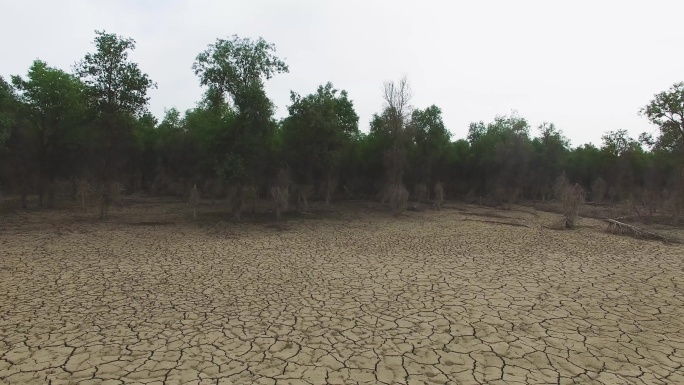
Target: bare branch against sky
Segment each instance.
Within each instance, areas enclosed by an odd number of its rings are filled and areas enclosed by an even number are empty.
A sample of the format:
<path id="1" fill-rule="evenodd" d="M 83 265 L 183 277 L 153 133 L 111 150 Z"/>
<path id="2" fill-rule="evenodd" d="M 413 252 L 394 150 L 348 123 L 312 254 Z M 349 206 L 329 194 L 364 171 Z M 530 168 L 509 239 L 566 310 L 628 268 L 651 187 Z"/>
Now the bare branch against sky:
<path id="1" fill-rule="evenodd" d="M 270 81 L 266 89 L 278 108 L 277 117 L 285 116 L 290 91 L 307 92 L 328 81 L 348 91 L 360 116 L 361 128 L 365 130 L 372 114 L 381 110 L 383 101 L 379 88 L 385 81 L 407 75 L 413 90 L 413 106 L 424 107 L 434 103 L 443 109 L 446 125 L 458 138 L 464 136 L 470 121 L 490 120 L 497 114 L 509 114 L 514 108 L 534 126 L 550 120 L 563 130 L 575 145 L 590 141 L 598 144 L 603 131 L 625 129 L 635 138 L 641 131 L 656 131 L 637 111 L 659 91 L 684 78 L 684 51 L 677 49 L 684 37 L 680 16 L 684 11 L 684 1 L 651 1 L 647 2 L 595 1 L 552 2 L 544 1 L 417 2 L 357 0 L 342 2 L 303 1 L 223 1 L 219 0 L 133 1 L 96 1 L 2 0 L 3 19 L 0 28 L 4 50 L 0 75 L 22 74 L 37 57 L 51 65 L 67 70 L 91 48 L 92 35 L 96 29 L 133 37 L 138 46 L 133 58 L 159 85 L 151 94 L 151 111 L 161 118 L 164 108 L 190 109 L 200 98 L 201 90 L 191 67 L 195 56 L 217 38 L 235 34 L 255 38 L 261 36 L 276 45 L 278 54 L 290 65 L 290 73 Z"/>

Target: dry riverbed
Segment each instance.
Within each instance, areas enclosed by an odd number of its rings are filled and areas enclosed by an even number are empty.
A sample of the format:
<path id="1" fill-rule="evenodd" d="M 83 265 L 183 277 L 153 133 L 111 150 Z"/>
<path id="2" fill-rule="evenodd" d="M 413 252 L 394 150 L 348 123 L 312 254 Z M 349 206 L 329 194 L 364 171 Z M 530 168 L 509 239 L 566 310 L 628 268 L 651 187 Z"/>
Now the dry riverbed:
<path id="1" fill-rule="evenodd" d="M 112 219 L 101 224 L 93 216 L 65 210 L 13 214 L 0 221 L 0 384 L 402 384 L 684 384 L 684 247 L 606 234 L 604 223 L 586 218 L 578 230 L 556 231 L 543 227 L 554 219 L 554 214 L 485 210 L 470 206 L 453 206 L 441 211 L 409 212 L 397 218 L 382 212 L 360 209 L 322 215 L 299 216 L 277 225 L 267 221 L 236 224 L 221 221 L 206 205 L 195 223 L 185 204 L 158 204 L 112 210 Z"/>

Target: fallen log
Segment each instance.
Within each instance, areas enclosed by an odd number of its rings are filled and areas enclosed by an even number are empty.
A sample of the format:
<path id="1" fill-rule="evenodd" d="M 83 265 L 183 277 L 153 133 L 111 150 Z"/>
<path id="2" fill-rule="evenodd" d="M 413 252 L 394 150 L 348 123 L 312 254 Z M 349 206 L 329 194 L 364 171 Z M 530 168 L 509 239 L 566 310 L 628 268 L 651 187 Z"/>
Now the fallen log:
<path id="1" fill-rule="evenodd" d="M 499 221 L 491 220 L 483 220 L 468 218 L 464 218 L 463 221 L 473 221 L 478 222 L 495 224 L 512 226 L 519 227 L 524 227 L 529 228 L 531 227 L 525 224 L 514 222 Z"/>
<path id="2" fill-rule="evenodd" d="M 628 235 L 636 238 L 661 241 L 668 244 L 671 243 L 678 243 L 678 241 L 674 239 L 670 239 L 663 235 L 662 235 L 644 230 L 632 225 L 612 219 L 604 219 L 604 221 L 608 223 L 608 231 L 615 234 L 624 235 Z"/>

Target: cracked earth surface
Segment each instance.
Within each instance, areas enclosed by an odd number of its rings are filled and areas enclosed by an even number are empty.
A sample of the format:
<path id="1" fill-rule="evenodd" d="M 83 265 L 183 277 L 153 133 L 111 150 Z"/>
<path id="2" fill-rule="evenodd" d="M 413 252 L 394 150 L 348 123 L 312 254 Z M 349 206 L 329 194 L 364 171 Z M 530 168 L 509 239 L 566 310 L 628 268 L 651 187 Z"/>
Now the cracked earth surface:
<path id="1" fill-rule="evenodd" d="M 587 220 L 580 230 L 560 232 L 546 229 L 539 225 L 551 216 L 520 216 L 531 228 L 465 221 L 463 212 L 444 210 L 440 212 L 411 213 L 398 220 L 381 213 L 357 213 L 351 219 L 292 221 L 285 230 L 258 224 L 232 225 L 213 230 L 188 223 L 165 226 L 135 226 L 115 223 L 71 222 L 49 231 L 33 226 L 30 215 L 12 220 L 0 234 L 0 378 L 2 384 L 389 384 L 590 384 L 684 384 L 684 248 L 605 234 L 599 222 Z"/>

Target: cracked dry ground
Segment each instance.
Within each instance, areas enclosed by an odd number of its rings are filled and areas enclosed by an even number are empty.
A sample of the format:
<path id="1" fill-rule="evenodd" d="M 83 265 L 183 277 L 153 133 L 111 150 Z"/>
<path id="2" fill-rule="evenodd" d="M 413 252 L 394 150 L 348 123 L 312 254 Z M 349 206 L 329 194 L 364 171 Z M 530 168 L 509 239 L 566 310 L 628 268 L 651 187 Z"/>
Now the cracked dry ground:
<path id="1" fill-rule="evenodd" d="M 188 223 L 165 226 L 135 226 L 118 223 L 69 222 L 47 231 L 31 222 L 32 214 L 13 220 L 0 234 L 0 383 L 5 384 L 249 384 L 523 384 L 546 383 L 649 384 L 684 383 L 684 248 L 605 234 L 601 223 L 587 219 L 579 230 L 558 232 L 540 226 L 549 216 L 520 215 L 531 228 L 468 221 L 456 210 L 410 213 L 398 220 L 381 213 L 357 213 L 346 219 L 291 221 L 285 230 L 261 224 L 228 225 L 217 230 Z"/>

